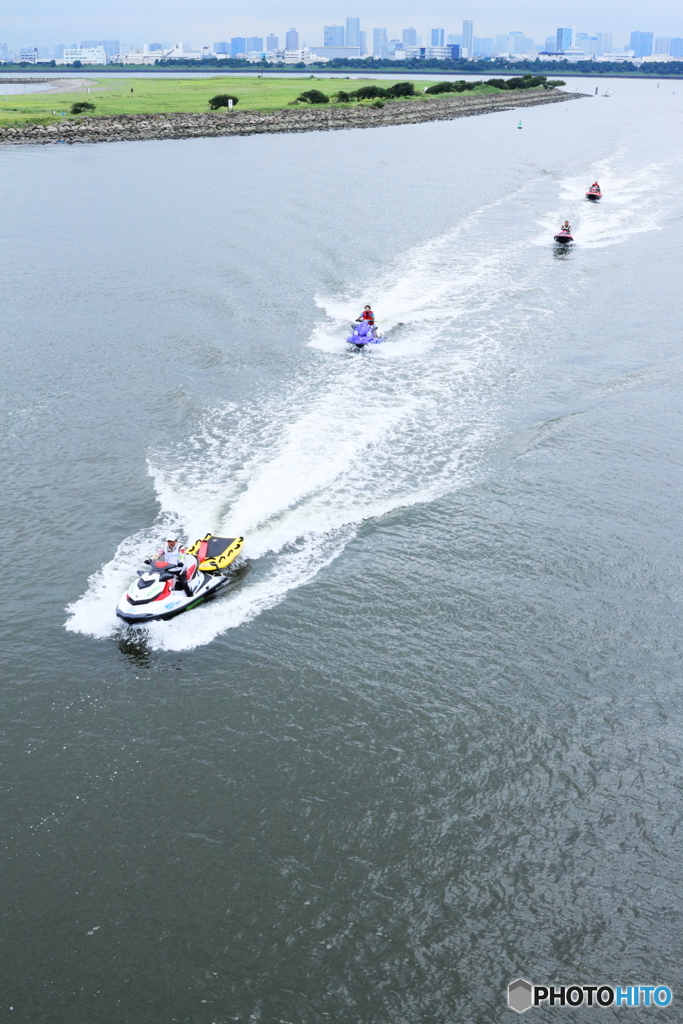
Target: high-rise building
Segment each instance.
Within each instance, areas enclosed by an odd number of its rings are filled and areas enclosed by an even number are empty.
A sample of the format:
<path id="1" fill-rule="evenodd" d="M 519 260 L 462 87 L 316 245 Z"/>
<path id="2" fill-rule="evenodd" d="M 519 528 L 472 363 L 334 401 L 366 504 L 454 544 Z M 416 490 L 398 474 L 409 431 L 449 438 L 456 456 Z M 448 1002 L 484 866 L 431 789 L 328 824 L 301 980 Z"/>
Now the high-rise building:
<path id="1" fill-rule="evenodd" d="M 249 37 L 245 39 L 246 47 L 246 53 L 263 52 L 263 37 Z"/>
<path id="2" fill-rule="evenodd" d="M 596 51 L 597 56 L 602 56 L 606 54 L 610 54 L 613 52 L 612 33 L 597 32 L 596 35 L 597 46 Z"/>
<path id="3" fill-rule="evenodd" d="M 574 45 L 584 53 L 586 54 L 590 52 L 590 36 L 586 33 L 580 32 L 576 33 Z"/>
<path id="4" fill-rule="evenodd" d="M 683 59 L 683 38 L 677 37 L 672 37 L 670 40 L 670 44 L 669 55 L 678 59 Z"/>
<path id="5" fill-rule="evenodd" d="M 359 33 L 360 43 L 360 55 L 363 56 L 367 55 L 367 35 L 366 31 L 361 30 Z"/>
<path id="6" fill-rule="evenodd" d="M 654 54 L 664 54 L 668 55 L 670 52 L 670 47 L 671 41 L 670 37 L 657 37 L 655 40 Z"/>
<path id="7" fill-rule="evenodd" d="M 324 47 L 328 46 L 341 47 L 345 46 L 345 30 L 343 26 L 332 25 L 334 26 L 324 26 Z"/>
<path id="8" fill-rule="evenodd" d="M 230 44 L 230 53 L 231 57 L 236 57 L 239 55 L 244 55 L 246 52 L 246 39 L 243 37 L 232 37 Z"/>
<path id="9" fill-rule="evenodd" d="M 510 52 L 510 42 L 509 35 L 505 34 L 498 34 L 495 38 L 495 51 L 498 53 L 506 53 Z"/>
<path id="10" fill-rule="evenodd" d="M 415 28 L 407 28 L 402 31 L 402 40 L 405 46 L 417 46 L 417 33 Z"/>
<path id="11" fill-rule="evenodd" d="M 556 49 L 556 35 L 545 37 L 544 52 L 547 53 L 555 53 Z"/>
<path id="12" fill-rule="evenodd" d="M 522 47 L 523 33 L 520 31 L 513 31 L 509 33 L 508 40 L 508 52 L 513 53 L 520 53 L 524 52 Z"/>
<path id="13" fill-rule="evenodd" d="M 446 45 L 457 45 L 459 48 L 462 44 L 462 35 L 452 34 L 447 35 Z"/>
<path id="14" fill-rule="evenodd" d="M 271 33 L 267 38 L 266 43 L 266 49 L 269 51 L 273 51 L 279 49 L 279 37 Z"/>
<path id="15" fill-rule="evenodd" d="M 230 44 L 226 41 L 221 42 L 213 42 L 213 50 L 215 54 L 224 54 L 226 55 L 230 53 Z"/>
<path id="16" fill-rule="evenodd" d="M 290 51 L 299 50 L 299 32 L 293 28 L 286 32 L 285 43 L 285 50 Z"/>
<path id="17" fill-rule="evenodd" d="M 121 51 L 120 42 L 116 40 L 99 40 L 95 41 L 82 41 L 79 46 L 84 49 L 88 49 L 100 47 L 104 49 L 107 56 L 111 57 L 120 53 Z"/>
<path id="18" fill-rule="evenodd" d="M 444 28 L 432 28 L 430 35 L 431 40 L 430 45 L 433 46 L 444 46 Z"/>
<path id="19" fill-rule="evenodd" d="M 556 52 L 561 53 L 569 49 L 572 45 L 572 27 L 558 27 L 556 35 Z"/>
<path id="20" fill-rule="evenodd" d="M 388 55 L 388 38 L 386 28 L 375 28 L 373 31 L 373 56 L 379 58 L 386 58 Z"/>
<path id="21" fill-rule="evenodd" d="M 636 31 L 631 33 L 630 40 L 629 49 L 634 50 L 634 57 L 641 57 L 650 56 L 652 53 L 653 37 L 653 33 L 649 32 L 642 32 Z"/>
<path id="22" fill-rule="evenodd" d="M 357 18 L 346 18 L 345 45 L 347 46 L 360 47 L 360 19 L 356 17 Z"/>
<path id="23" fill-rule="evenodd" d="M 463 20 L 462 25 L 462 55 L 465 57 L 471 57 L 473 48 L 473 20 Z"/>
<path id="24" fill-rule="evenodd" d="M 494 51 L 494 37 L 484 37 L 480 38 L 474 37 L 473 42 L 473 56 L 482 57 L 488 57 L 493 55 Z"/>

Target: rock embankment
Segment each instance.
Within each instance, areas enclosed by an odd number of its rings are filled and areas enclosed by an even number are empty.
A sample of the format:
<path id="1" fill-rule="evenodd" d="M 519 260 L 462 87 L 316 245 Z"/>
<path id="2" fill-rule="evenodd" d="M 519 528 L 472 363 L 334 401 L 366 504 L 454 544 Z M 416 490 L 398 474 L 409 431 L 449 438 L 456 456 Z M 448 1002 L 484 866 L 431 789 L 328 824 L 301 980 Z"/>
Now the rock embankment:
<path id="1" fill-rule="evenodd" d="M 55 124 L 22 124 L 10 127 L 0 127 L 0 144 L 16 144 L 92 142 L 155 139 L 171 139 L 364 128 L 443 120 L 577 99 L 583 94 L 561 92 L 553 89 L 529 92 L 512 91 L 499 94 L 444 96 L 421 101 L 388 101 L 383 108 L 352 105 L 341 107 L 315 106 L 297 107 L 268 111 L 234 110 L 230 113 L 188 113 L 84 117 Z"/>

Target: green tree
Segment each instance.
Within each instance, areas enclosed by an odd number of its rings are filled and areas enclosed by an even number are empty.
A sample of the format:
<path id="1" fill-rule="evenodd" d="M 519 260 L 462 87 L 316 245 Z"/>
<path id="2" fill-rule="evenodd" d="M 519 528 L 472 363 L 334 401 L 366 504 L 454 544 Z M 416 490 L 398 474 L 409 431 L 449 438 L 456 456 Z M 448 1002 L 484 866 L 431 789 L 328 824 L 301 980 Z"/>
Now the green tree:
<path id="1" fill-rule="evenodd" d="M 312 89 L 304 92 L 298 96 L 296 102 L 304 102 L 314 104 L 323 104 L 329 102 L 329 97 L 318 89 Z"/>
<path id="2" fill-rule="evenodd" d="M 222 107 L 228 107 L 231 100 L 234 107 L 239 103 L 238 97 L 228 94 L 219 94 L 209 99 L 208 102 L 211 110 L 217 110 Z"/>

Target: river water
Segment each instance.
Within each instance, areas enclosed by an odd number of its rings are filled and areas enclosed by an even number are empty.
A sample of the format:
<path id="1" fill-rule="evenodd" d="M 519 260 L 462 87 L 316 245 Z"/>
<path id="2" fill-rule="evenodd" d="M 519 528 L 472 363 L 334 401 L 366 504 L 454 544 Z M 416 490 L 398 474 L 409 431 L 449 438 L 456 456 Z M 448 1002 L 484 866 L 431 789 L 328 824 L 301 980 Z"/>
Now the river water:
<path id="1" fill-rule="evenodd" d="M 490 1024 L 506 1017 L 505 987 L 515 976 L 559 984 L 666 984 L 675 999 L 656 1019 L 680 1020 L 683 715 L 681 688 L 681 263 L 683 86 L 614 80 L 614 94 L 521 111 L 458 120 L 363 131 L 0 150 L 3 209 L 2 388 L 5 563 L 2 628 L 3 972 L 1 1018 L 22 1024 L 289 1022 L 293 1024 Z M 232 589 L 212 604 L 143 631 L 116 625 L 117 597 L 169 527 L 193 538 L 210 530 L 245 535 L 245 563 Z M 348 323 L 370 301 L 389 341 L 363 354 L 344 350 Z M 551 237 L 568 217 L 576 244 L 558 252 Z M 605 199 L 590 206 L 582 194 L 597 176 Z M 595 79 L 569 85 L 592 94 Z M 563 1021 L 566 1009 L 535 1011 Z"/>

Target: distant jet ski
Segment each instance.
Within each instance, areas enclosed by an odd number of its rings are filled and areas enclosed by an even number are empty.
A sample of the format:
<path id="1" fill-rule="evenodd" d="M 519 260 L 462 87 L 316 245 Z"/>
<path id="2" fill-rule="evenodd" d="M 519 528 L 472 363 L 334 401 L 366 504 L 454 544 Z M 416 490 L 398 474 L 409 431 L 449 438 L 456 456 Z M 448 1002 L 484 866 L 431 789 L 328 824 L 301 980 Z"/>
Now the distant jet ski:
<path id="1" fill-rule="evenodd" d="M 573 242 L 573 237 L 571 233 L 565 230 L 560 230 L 560 232 L 554 236 L 554 240 L 559 243 L 564 244 L 571 242 Z"/>
<path id="2" fill-rule="evenodd" d="M 596 184 L 596 185 L 591 186 L 585 195 L 588 200 L 595 201 L 599 200 L 602 196 L 600 186 Z"/>
<path id="3" fill-rule="evenodd" d="M 355 346 L 360 349 L 367 345 L 382 343 L 386 338 L 379 336 L 376 332 L 376 328 L 368 321 L 362 321 L 355 324 L 353 328 L 353 334 L 346 339 L 348 343 Z"/>
<path id="4" fill-rule="evenodd" d="M 230 583 L 231 577 L 224 572 L 237 557 L 243 545 L 244 538 L 226 538 L 208 534 L 187 549 L 187 554 L 195 556 L 196 562 L 187 580 L 182 579 L 183 565 L 171 566 L 164 561 L 152 560 L 143 568 L 137 570 L 137 578 L 121 598 L 116 609 L 117 616 L 129 623 L 144 623 L 159 620 L 167 620 L 212 598 L 219 591 Z"/>

